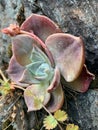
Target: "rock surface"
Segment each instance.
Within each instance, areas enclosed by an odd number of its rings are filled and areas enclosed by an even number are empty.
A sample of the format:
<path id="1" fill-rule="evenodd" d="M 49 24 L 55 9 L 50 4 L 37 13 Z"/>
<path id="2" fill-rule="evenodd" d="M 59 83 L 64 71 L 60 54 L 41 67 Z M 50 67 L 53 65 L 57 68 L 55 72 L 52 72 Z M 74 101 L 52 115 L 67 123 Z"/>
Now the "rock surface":
<path id="1" fill-rule="evenodd" d="M 92 86 L 98 88 L 98 1 L 96 0 L 84 0 L 86 1 L 78 0 L 27 0 L 12 0 L 14 1 L 8 0 L 0 0 L 0 30 L 5 27 L 6 27 L 11 23 L 17 23 L 19 24 L 32 13 L 34 13 L 43 14 L 47 16 L 57 23 L 65 33 L 70 33 L 77 36 L 82 36 L 83 39 L 85 44 L 86 52 L 86 63 L 90 71 L 97 75 L 97 78 L 95 84 L 92 84 Z M 68 106 L 69 110 L 68 112 L 72 121 L 80 126 L 81 130 L 98 130 L 98 91 L 96 90 L 89 90 L 87 93 L 83 94 L 79 94 L 76 98 L 76 100 L 72 100 L 72 99 L 68 101 Z M 1 68 L 4 64 L 9 62 L 9 57 L 7 53 L 7 48 L 11 41 L 10 42 L 10 37 L 9 37 L 4 34 L 0 33 L 0 66 Z M 29 126 L 31 127 L 25 127 L 25 130 L 26 130 L 26 128 L 32 129 L 34 124 Z M 23 128 L 21 127 L 16 130 Z M 28 120 L 30 120 L 31 116 Z"/>
<path id="2" fill-rule="evenodd" d="M 96 90 L 89 90 L 88 92 L 83 94 L 79 94 L 78 96 L 74 98 L 69 101 L 68 102 L 68 112 L 69 114 L 72 118 L 72 122 L 74 122 L 80 126 L 81 130 L 97 130 L 98 128 L 98 90 L 94 91 Z"/>

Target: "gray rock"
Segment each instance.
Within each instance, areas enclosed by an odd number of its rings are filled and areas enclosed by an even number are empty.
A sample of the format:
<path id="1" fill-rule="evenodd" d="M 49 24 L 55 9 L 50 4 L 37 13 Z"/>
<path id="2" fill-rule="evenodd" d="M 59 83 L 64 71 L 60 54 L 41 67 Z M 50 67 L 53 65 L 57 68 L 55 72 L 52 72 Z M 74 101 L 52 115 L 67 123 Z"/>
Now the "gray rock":
<path id="1" fill-rule="evenodd" d="M 86 93 L 82 94 L 80 94 L 76 97 L 68 101 L 68 112 L 70 116 L 72 122 L 73 122 L 79 125 L 81 129 L 82 130 L 98 130 L 98 90 L 90 90 Z"/>
<path id="2" fill-rule="evenodd" d="M 0 29 L 2 29 L 9 26 L 11 23 L 16 23 L 16 18 L 19 10 L 22 5 L 21 0 L 15 1 L 17 0 L 10 1 L 12 0 L 7 1 L 9 0 L 0 0 L 0 12 L 3 12 L 1 13 L 0 14 Z M 8 62 L 9 60 L 9 58 L 7 54 L 7 50 L 8 46 L 11 42 L 10 37 L 2 33 L 0 33 L 0 66 L 2 66 L 4 62 Z"/>

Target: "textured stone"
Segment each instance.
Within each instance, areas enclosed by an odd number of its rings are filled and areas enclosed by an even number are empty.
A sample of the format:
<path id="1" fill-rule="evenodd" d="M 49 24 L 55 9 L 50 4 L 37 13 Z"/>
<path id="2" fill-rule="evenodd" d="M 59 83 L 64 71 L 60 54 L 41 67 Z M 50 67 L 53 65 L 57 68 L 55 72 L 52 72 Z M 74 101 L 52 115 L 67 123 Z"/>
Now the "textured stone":
<path id="1" fill-rule="evenodd" d="M 9 24 L 14 23 L 16 23 L 16 18 L 19 10 L 22 5 L 21 0 L 15 1 L 17 0 L 10 1 L 12 0 L 7 1 L 9 0 L 0 0 L 0 12 L 3 12 L 1 13 L 0 14 L 0 29 L 4 29 L 2 28 L 9 26 Z M 0 32 L 0 66 L 2 66 L 4 62 L 8 62 L 9 59 L 7 53 L 7 48 L 10 42 L 11 42 L 9 36 L 6 35 Z"/>
<path id="2" fill-rule="evenodd" d="M 80 94 L 76 97 L 68 101 L 68 112 L 71 118 L 72 118 L 72 122 L 73 122 L 79 125 L 82 130 L 98 130 L 98 90 L 90 90 L 86 93 L 82 94 Z"/>

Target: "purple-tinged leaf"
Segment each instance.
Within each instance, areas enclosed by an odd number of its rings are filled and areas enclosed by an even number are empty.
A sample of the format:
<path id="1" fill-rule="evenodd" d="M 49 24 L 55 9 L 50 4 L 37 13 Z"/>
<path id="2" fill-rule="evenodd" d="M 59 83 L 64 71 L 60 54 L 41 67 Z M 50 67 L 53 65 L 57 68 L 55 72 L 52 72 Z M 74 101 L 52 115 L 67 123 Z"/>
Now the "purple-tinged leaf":
<path id="1" fill-rule="evenodd" d="M 46 106 L 46 107 L 49 111 L 53 113 L 54 112 L 61 108 L 64 102 L 64 93 L 62 89 L 62 87 L 60 84 L 51 94 L 51 98 L 49 102 Z"/>
<path id="2" fill-rule="evenodd" d="M 47 86 L 50 84 L 43 84 L 45 83 L 41 84 L 42 83 L 38 84 L 34 84 L 26 88 L 26 90 L 24 92 L 24 97 L 27 107 L 28 107 L 28 111 L 32 111 L 39 110 L 42 108 L 42 105 L 40 104 L 42 103 L 44 105 L 45 105 L 49 102 L 50 98 L 50 93 L 47 92 Z M 39 100 L 37 103 L 37 100 L 36 99 L 42 100 L 41 101 L 42 102 L 41 103 L 39 103 Z"/>
<path id="3" fill-rule="evenodd" d="M 79 92 L 83 92 L 82 93 L 87 91 L 91 82 L 91 81 L 95 79 L 95 76 L 87 70 L 87 68 L 85 64 L 80 75 L 75 81 L 69 83 L 64 81 L 63 84 L 65 84 L 66 87 L 70 87 L 69 88 Z"/>
<path id="4" fill-rule="evenodd" d="M 51 20 L 48 18 L 48 17 L 36 14 L 33 14 L 25 20 L 21 26 L 21 29 L 25 31 L 27 31 L 33 33 L 39 37 L 42 41 L 46 41 L 44 40 L 50 35 L 54 33 L 61 32 L 61 31 L 57 25 Z"/>
<path id="5" fill-rule="evenodd" d="M 36 84 L 40 83 L 40 81 L 36 79 L 35 78 L 33 74 L 27 69 L 25 69 L 21 77 L 20 78 L 19 82 L 22 83 L 33 84 L 38 83 Z"/>
<path id="6" fill-rule="evenodd" d="M 15 82 L 17 84 L 24 87 L 28 86 L 29 85 L 25 83 L 21 83 L 19 82 L 20 78 L 21 77 L 23 72 L 24 72 L 25 68 L 19 64 L 18 63 L 13 55 L 9 63 L 9 66 L 7 72 L 11 80 Z"/>
<path id="7" fill-rule="evenodd" d="M 54 71 L 55 71 L 54 74 L 53 81 L 52 79 L 51 83 L 48 88 L 47 91 L 50 92 L 57 88 L 60 83 L 60 72 L 57 66 Z"/>
<path id="8" fill-rule="evenodd" d="M 46 44 L 51 53 L 52 53 L 56 66 L 59 68 L 62 75 L 65 79 L 66 81 L 70 82 L 76 79 L 79 75 L 83 67 L 84 63 L 84 47 L 82 39 L 80 37 L 76 37 L 72 35 L 68 34 L 61 33 L 58 33 L 54 34 L 48 37 L 46 41 Z"/>
<path id="9" fill-rule="evenodd" d="M 19 35 L 18 35 L 13 38 L 12 48 L 13 52 L 13 54 L 14 54 L 17 61 L 18 62 L 20 62 L 18 63 L 24 66 L 30 63 L 31 63 L 31 62 L 30 58 L 34 43 L 35 44 L 37 45 L 36 41 L 31 38 L 33 37 L 23 34 Z"/>

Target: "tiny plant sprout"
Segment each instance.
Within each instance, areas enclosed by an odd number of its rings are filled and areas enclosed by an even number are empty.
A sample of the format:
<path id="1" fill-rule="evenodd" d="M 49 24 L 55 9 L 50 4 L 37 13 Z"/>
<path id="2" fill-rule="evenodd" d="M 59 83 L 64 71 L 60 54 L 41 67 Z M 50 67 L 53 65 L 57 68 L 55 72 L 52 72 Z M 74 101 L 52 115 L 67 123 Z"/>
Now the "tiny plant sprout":
<path id="1" fill-rule="evenodd" d="M 36 14 L 32 14 L 31 16 L 26 19 L 20 27 L 16 25 L 11 24 L 8 28 L 3 29 L 2 32 L 11 36 L 12 38 L 12 56 L 10 60 L 8 69 L 7 70 L 8 75 L 12 83 L 13 81 L 15 85 L 15 87 L 22 88 L 23 88 L 24 92 L 24 98 L 29 111 L 34 111 L 39 110 L 45 106 L 49 112 L 55 112 L 61 108 L 63 104 L 64 100 L 64 94 L 62 86 L 63 83 L 64 88 L 65 87 L 69 87 L 69 88 L 79 92 L 83 92 L 87 91 L 91 82 L 94 78 L 94 75 L 89 72 L 85 64 L 85 52 L 83 40 L 79 37 L 74 36 L 70 34 L 63 33 L 59 27 L 51 20 L 45 16 Z M 63 82 L 62 83 L 62 78 L 63 78 Z"/>

